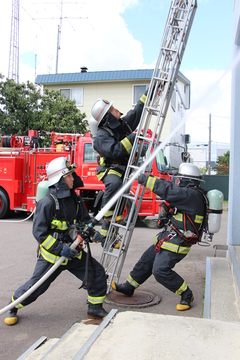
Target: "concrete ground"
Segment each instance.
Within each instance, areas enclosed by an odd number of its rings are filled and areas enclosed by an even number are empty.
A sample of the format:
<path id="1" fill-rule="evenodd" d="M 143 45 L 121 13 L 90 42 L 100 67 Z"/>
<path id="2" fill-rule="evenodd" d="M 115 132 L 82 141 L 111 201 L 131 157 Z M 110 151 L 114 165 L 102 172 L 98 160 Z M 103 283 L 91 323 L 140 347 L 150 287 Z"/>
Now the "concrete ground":
<path id="1" fill-rule="evenodd" d="M 86 302 L 87 295 L 85 291 L 77 289 L 81 285 L 79 281 L 65 271 L 36 302 L 19 311 L 19 321 L 15 326 L 9 327 L 3 323 L 4 315 L 1 316 L 0 327 L 1 336 L 0 345 L 0 359 L 15 360 L 43 335 L 49 338 L 60 338 L 74 323 L 79 322 L 86 318 L 87 307 Z M 182 275 L 194 294 L 195 299 L 190 310 L 185 312 L 177 312 L 176 307 L 179 297 L 169 291 L 156 282 L 153 276 L 139 288 L 140 291 L 152 293 L 160 297 L 161 301 L 156 305 L 138 309 L 130 309 L 135 313 L 142 313 L 172 316 L 182 322 L 184 318 L 202 318 L 206 267 L 206 258 L 214 255 L 213 244 L 227 244 L 227 211 L 223 211 L 221 231 L 214 236 L 213 242 L 208 246 L 194 245 L 189 254 L 183 261 L 176 265 L 175 270 Z M 37 245 L 31 233 L 32 225 L 32 219 L 22 222 L 1 222 L 1 233 L 0 237 L 1 257 L 0 269 L 1 273 L 0 282 L 0 309 L 6 306 L 9 301 L 14 290 L 31 276 L 36 262 L 36 249 Z M 145 249 L 152 243 L 157 231 L 153 218 L 147 218 L 144 222 L 136 226 L 121 276 L 120 281 L 125 281 L 128 274 Z M 105 302 L 104 308 L 109 311 L 113 308 L 118 308 L 118 314 L 125 313 L 128 308 Z M 101 246 L 94 243 L 91 247 L 93 256 L 99 260 L 101 253 Z M 226 257 L 226 251 L 218 250 L 217 257 Z M 18 221 L 23 219 L 23 215 L 16 215 L 11 221 Z M 152 334 L 151 339 L 157 340 L 157 334 Z M 165 333 L 167 330 L 167 323 L 165 322 Z M 146 332 L 146 339 L 151 335 Z"/>

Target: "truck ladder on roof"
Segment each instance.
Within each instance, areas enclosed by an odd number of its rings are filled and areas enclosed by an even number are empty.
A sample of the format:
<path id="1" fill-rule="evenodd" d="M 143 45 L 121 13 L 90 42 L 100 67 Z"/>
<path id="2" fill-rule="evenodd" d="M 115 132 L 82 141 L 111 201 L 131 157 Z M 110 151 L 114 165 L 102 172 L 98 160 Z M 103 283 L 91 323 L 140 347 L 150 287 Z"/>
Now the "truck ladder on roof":
<path id="1" fill-rule="evenodd" d="M 197 7 L 197 0 L 172 0 L 164 32 L 160 50 L 150 84 L 146 101 L 144 106 L 133 146 L 122 184 L 126 184 L 132 172 L 137 172 L 140 168 L 139 154 L 141 153 L 144 144 L 148 144 L 148 149 L 146 153 L 146 159 L 150 159 L 152 147 L 159 145 L 162 131 L 168 108 L 188 38 Z M 142 199 L 145 188 L 144 186 L 138 185 L 136 192 L 133 196 L 127 191 L 117 200 L 113 216 L 100 259 L 100 263 L 104 266 L 108 279 L 108 292 L 110 291 L 112 280 L 118 282 L 133 233 Z M 125 224 L 116 222 L 117 214 L 123 214 L 124 206 L 127 202 L 131 204 L 130 211 Z M 151 122 L 153 129 L 152 136 L 147 136 L 147 130 Z M 152 161 L 145 168 L 146 173 L 150 174 Z M 114 245 L 121 239 L 119 248 L 115 250 Z M 136 160 L 134 154 L 138 154 Z"/>

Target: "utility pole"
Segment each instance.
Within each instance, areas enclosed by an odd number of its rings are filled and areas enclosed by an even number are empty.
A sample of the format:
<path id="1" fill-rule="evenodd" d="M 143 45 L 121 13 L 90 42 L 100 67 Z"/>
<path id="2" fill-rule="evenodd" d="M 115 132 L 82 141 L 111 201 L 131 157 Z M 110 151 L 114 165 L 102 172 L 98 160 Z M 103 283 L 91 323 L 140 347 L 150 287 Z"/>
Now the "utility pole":
<path id="1" fill-rule="evenodd" d="M 63 1 L 61 1 L 61 12 L 60 21 L 60 25 L 58 25 L 58 31 L 57 42 L 57 46 L 56 63 L 56 75 L 58 72 L 58 61 L 59 55 L 60 45 L 61 37 L 62 21 L 62 13 Z"/>
<path id="2" fill-rule="evenodd" d="M 208 175 L 210 175 L 211 165 L 211 114 L 209 114 L 209 137 L 208 152 Z"/>
<path id="3" fill-rule="evenodd" d="M 12 0 L 12 9 L 11 28 L 10 43 L 9 58 L 8 77 L 9 79 L 13 79 L 16 83 L 19 83 L 19 1 L 21 0 Z"/>
<path id="4" fill-rule="evenodd" d="M 52 4 L 56 4 L 58 8 L 58 3 L 62 4 L 61 5 L 61 13 L 59 18 L 58 16 L 57 19 L 60 19 L 60 24 L 58 25 L 57 40 L 56 62 L 56 66 L 55 71 L 56 75 L 58 72 L 59 52 L 59 51 L 61 47 L 60 45 L 61 41 L 62 23 L 63 19 L 68 19 L 66 20 L 73 19 L 78 19 L 76 20 L 83 19 L 88 19 L 88 17 L 78 17 L 80 16 L 70 18 L 63 15 L 63 0 L 59 1 L 56 1 L 53 3 Z M 56 19 L 56 17 L 47 17 L 43 18 L 42 17 L 38 18 L 35 18 L 33 19 L 34 21 L 39 20 L 51 20 Z M 81 3 L 75 2 L 67 2 L 67 4 L 75 3 L 79 4 Z M 49 4 L 51 3 L 47 2 L 45 3 L 41 3 L 44 4 Z M 72 25 L 73 30 L 75 31 L 74 27 Z"/>

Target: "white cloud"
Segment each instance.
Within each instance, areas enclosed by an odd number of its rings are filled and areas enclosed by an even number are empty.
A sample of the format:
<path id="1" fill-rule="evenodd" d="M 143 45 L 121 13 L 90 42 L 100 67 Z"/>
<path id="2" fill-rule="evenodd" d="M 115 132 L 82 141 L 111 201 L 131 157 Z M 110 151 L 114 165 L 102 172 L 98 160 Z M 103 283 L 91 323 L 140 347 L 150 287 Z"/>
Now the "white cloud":
<path id="1" fill-rule="evenodd" d="M 194 70 L 183 73 L 191 81 L 191 108 L 188 112 L 188 116 L 186 124 L 186 132 L 191 135 L 191 144 L 196 143 L 200 144 L 209 142 L 209 119 L 211 113 L 211 141 L 218 143 L 230 143 L 230 125 L 231 103 L 231 73 L 227 72 L 212 70 Z"/>
<path id="2" fill-rule="evenodd" d="M 48 3 L 42 0 L 35 4 L 30 0 L 22 0 L 20 10 L 19 40 L 20 56 L 19 69 L 20 81 L 34 81 L 35 74 L 55 73 L 56 67 L 58 28 L 60 24 L 60 17 L 62 17 L 60 39 L 60 49 L 58 53 L 58 73 L 79 72 L 81 66 L 86 66 L 90 71 L 105 70 L 135 69 L 144 67 L 143 53 L 141 43 L 133 37 L 127 28 L 122 15 L 126 7 L 131 7 L 137 4 L 137 0 L 101 0 L 89 0 L 83 3 L 63 3 L 62 10 L 60 1 Z M 0 11 L 0 32 L 5 34 L 1 47 L 5 51 L 0 60 L 0 71 L 7 77 L 10 40 L 11 10 L 11 2 L 6 2 L 6 7 Z"/>

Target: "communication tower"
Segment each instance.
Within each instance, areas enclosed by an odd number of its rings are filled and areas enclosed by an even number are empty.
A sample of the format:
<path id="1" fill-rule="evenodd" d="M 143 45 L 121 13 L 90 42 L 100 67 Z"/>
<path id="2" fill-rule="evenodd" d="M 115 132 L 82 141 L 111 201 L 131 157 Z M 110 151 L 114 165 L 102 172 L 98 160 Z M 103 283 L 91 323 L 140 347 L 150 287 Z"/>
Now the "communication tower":
<path id="1" fill-rule="evenodd" d="M 8 78 L 12 79 L 17 83 L 19 83 L 19 1 L 21 0 L 12 0 L 12 8 L 11 29 L 10 42 L 9 59 Z"/>

